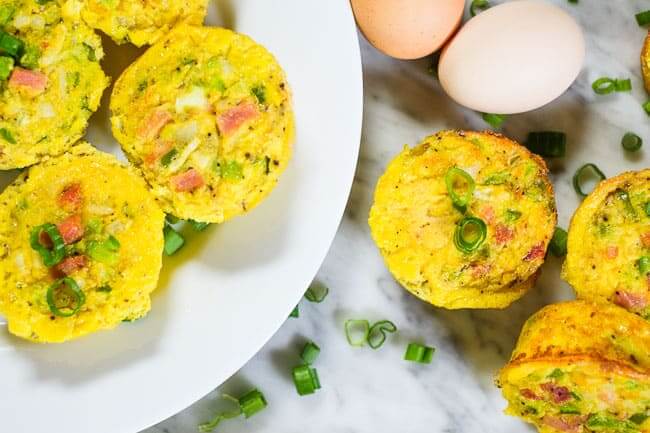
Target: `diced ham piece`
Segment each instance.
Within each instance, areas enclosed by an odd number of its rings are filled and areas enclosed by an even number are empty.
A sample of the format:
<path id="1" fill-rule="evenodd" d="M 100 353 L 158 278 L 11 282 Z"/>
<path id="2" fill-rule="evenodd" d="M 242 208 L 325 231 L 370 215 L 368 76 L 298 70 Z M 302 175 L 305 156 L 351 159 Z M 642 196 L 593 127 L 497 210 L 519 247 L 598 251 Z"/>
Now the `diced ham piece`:
<path id="1" fill-rule="evenodd" d="M 68 257 L 58 264 L 56 265 L 55 270 L 65 275 L 69 275 L 76 271 L 85 267 L 87 263 L 86 257 L 82 255 L 74 256 Z"/>
<path id="2" fill-rule="evenodd" d="M 534 393 L 533 391 L 527 388 L 520 390 L 520 393 L 524 398 L 532 400 L 541 400 L 542 398 Z"/>
<path id="3" fill-rule="evenodd" d="M 204 185 L 205 182 L 202 176 L 196 169 L 193 168 L 186 171 L 171 178 L 171 182 L 177 192 L 190 192 Z"/>
<path id="4" fill-rule="evenodd" d="M 544 424 L 557 430 L 569 433 L 577 433 L 581 431 L 582 424 L 586 421 L 586 417 L 577 415 L 554 416 L 550 415 L 546 415 L 542 420 Z"/>
<path id="5" fill-rule="evenodd" d="M 525 255 L 524 260 L 527 261 L 532 261 L 541 258 L 543 258 L 545 254 L 545 250 L 544 249 L 543 244 L 537 244 Z"/>
<path id="6" fill-rule="evenodd" d="M 613 259 L 617 257 L 618 255 L 618 247 L 614 245 L 610 245 L 606 247 L 605 254 L 606 258 L 611 259 Z"/>
<path id="7" fill-rule="evenodd" d="M 34 95 L 38 95 L 44 92 L 47 86 L 48 81 L 46 75 L 40 72 L 25 69 L 18 67 L 14 68 L 9 80 L 9 87 L 19 89 L 25 89 Z"/>
<path id="8" fill-rule="evenodd" d="M 145 163 L 150 166 L 156 163 L 160 158 L 166 154 L 171 150 L 173 146 L 173 142 L 165 140 L 157 140 L 151 153 L 147 154 L 144 158 Z"/>
<path id="9" fill-rule="evenodd" d="M 637 294 L 625 291 L 617 290 L 614 295 L 614 303 L 622 307 L 632 311 L 639 311 L 645 308 L 648 304 L 648 300 L 646 296 L 642 294 Z"/>
<path id="10" fill-rule="evenodd" d="M 479 210 L 479 215 L 487 224 L 491 224 L 494 222 L 495 218 L 495 212 L 492 206 L 488 205 L 483 205 Z"/>
<path id="11" fill-rule="evenodd" d="M 157 109 L 152 112 L 144 119 L 137 132 L 138 137 L 146 141 L 152 140 L 158 136 L 163 127 L 172 121 L 173 119 L 172 115 L 165 109 Z"/>
<path id="12" fill-rule="evenodd" d="M 259 112 L 256 105 L 252 103 L 243 103 L 221 114 L 217 118 L 217 124 L 219 129 L 223 135 L 229 135 L 235 131 L 246 122 L 255 118 L 259 115 Z"/>
<path id="13" fill-rule="evenodd" d="M 553 401 L 557 404 L 565 402 L 571 399 L 571 395 L 567 387 L 559 386 L 551 382 L 548 382 L 540 385 L 540 387 L 545 391 L 551 395 Z"/>
<path id="14" fill-rule="evenodd" d="M 641 242 L 644 247 L 649 248 L 650 246 L 650 232 L 645 232 L 645 233 L 641 235 Z"/>
<path id="15" fill-rule="evenodd" d="M 71 183 L 64 187 L 64 188 L 58 197 L 58 204 L 64 209 L 68 211 L 74 211 L 78 210 L 83 202 L 83 197 L 80 183 L 74 182 L 76 183 Z"/>
<path id="16" fill-rule="evenodd" d="M 68 217 L 57 225 L 57 227 L 66 245 L 71 244 L 77 241 L 83 237 L 84 233 L 84 228 L 83 228 L 80 215 L 73 215 Z"/>
<path id="17" fill-rule="evenodd" d="M 497 244 L 503 244 L 513 239 L 514 237 L 514 230 L 507 226 L 503 224 L 498 224 L 495 229 L 495 237 Z"/>

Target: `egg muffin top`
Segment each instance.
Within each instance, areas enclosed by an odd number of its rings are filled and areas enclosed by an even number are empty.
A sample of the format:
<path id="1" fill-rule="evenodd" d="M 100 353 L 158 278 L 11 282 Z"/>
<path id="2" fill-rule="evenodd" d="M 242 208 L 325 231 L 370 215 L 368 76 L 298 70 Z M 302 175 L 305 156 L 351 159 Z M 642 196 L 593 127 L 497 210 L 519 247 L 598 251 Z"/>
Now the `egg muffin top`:
<path id="1" fill-rule="evenodd" d="M 9 332 L 34 342 L 62 342 L 99 330 L 112 328 L 125 320 L 134 320 L 146 314 L 150 308 L 150 294 L 156 287 L 161 266 L 164 215 L 149 192 L 144 181 L 130 168 L 123 166 L 111 155 L 99 152 L 86 143 L 81 143 L 63 156 L 49 158 L 23 172 L 0 196 L 0 311 L 7 319 Z"/>
<path id="2" fill-rule="evenodd" d="M 111 98 L 112 124 L 114 134 L 132 163 L 140 168 L 165 211 L 182 219 L 219 223 L 251 210 L 273 189 L 290 158 L 294 132 L 294 122 L 289 89 L 284 72 L 268 51 L 248 37 L 222 28 L 198 27 L 182 25 L 151 48 L 122 74 L 116 84 Z"/>
<path id="3" fill-rule="evenodd" d="M 101 40 L 88 26 L 70 16 L 61 4 L 62 0 L 41 1 L 37 0 L 0 0 L 0 169 L 20 168 L 36 163 L 44 156 L 61 154 L 81 138 L 85 131 L 90 115 L 98 108 L 103 91 L 109 82 L 99 64 L 103 56 Z"/>
<path id="4" fill-rule="evenodd" d="M 544 162 L 520 145 L 498 134 L 457 131 L 443 131 L 427 138 L 413 149 L 406 148 L 391 162 L 378 182 L 369 220 L 372 235 L 389 269 L 400 283 L 417 296 L 435 305 L 450 308 L 503 308 L 518 298 L 533 285 L 537 271 L 542 263 L 556 224 L 556 212 L 553 191 Z"/>

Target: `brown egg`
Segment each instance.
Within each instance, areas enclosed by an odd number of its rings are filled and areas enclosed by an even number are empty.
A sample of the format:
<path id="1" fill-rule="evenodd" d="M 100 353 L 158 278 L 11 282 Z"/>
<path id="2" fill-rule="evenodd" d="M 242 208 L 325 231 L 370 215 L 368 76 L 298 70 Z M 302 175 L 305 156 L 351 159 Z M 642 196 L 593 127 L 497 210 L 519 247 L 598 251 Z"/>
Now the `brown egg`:
<path id="1" fill-rule="evenodd" d="M 441 47 L 455 31 L 459 25 L 463 14 L 465 0 L 350 0 L 359 27 L 366 38 L 379 50 L 390 56 L 401 59 L 415 59 L 429 55 Z"/>

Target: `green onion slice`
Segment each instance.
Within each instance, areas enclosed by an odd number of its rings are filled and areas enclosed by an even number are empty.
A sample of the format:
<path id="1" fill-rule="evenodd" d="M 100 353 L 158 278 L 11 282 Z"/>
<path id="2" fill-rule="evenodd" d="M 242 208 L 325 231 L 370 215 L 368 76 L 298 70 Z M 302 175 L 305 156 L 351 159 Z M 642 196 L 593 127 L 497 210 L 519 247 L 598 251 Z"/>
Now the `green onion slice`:
<path id="1" fill-rule="evenodd" d="M 249 418 L 262 410 L 267 407 L 267 402 L 262 392 L 257 389 L 254 389 L 238 399 L 241 410 L 245 417 L 245 418 Z"/>
<path id="2" fill-rule="evenodd" d="M 566 153 L 566 134 L 562 132 L 551 131 L 530 132 L 525 146 L 534 153 L 544 157 L 563 157 Z"/>
<path id="3" fill-rule="evenodd" d="M 15 65 L 15 61 L 12 57 L 4 56 L 0 56 L 0 80 L 4 81 L 10 78 L 10 77 Z"/>
<path id="4" fill-rule="evenodd" d="M 448 193 L 454 205 L 460 208 L 465 208 L 469 203 L 473 195 L 475 188 L 475 183 L 470 174 L 460 168 L 452 167 L 447 172 L 445 175 L 445 182 Z"/>
<path id="5" fill-rule="evenodd" d="M 585 197 L 589 194 L 584 191 L 582 185 L 584 178 L 589 175 L 597 177 L 599 179 L 598 183 L 599 182 L 606 179 L 606 177 L 602 171 L 593 163 L 587 163 L 579 168 L 575 173 L 572 181 L 574 189 L 581 197 Z"/>
<path id="6" fill-rule="evenodd" d="M 305 293 L 304 297 L 310 302 L 315 303 L 321 303 L 326 298 L 329 293 L 329 289 L 324 285 L 316 283 L 310 286 Z"/>
<path id="7" fill-rule="evenodd" d="M 648 415 L 645 413 L 636 413 L 629 418 L 629 422 L 630 421 L 638 425 L 642 424 L 647 418 L 648 420 Z"/>
<path id="8" fill-rule="evenodd" d="M 24 51 L 24 45 L 23 41 L 4 31 L 0 30 L 0 52 L 8 55 L 16 59 L 19 59 Z"/>
<path id="9" fill-rule="evenodd" d="M 404 357 L 405 360 L 415 362 L 427 364 L 431 363 L 435 349 L 432 347 L 425 346 L 417 343 L 409 343 L 406 350 Z"/>
<path id="10" fill-rule="evenodd" d="M 619 92 L 630 91 L 632 88 L 631 79 L 613 79 L 609 77 L 602 77 L 592 82 L 592 88 L 596 94 L 603 95 L 609 94 L 613 92 Z"/>
<path id="11" fill-rule="evenodd" d="M 643 142 L 641 138 L 637 135 L 631 132 L 625 133 L 621 141 L 622 147 L 627 151 L 631 152 L 635 152 L 639 150 L 642 146 Z"/>
<path id="12" fill-rule="evenodd" d="M 626 212 L 631 216 L 636 217 L 637 215 L 636 211 L 632 203 L 628 192 L 624 189 L 618 188 L 615 192 L 616 197 L 623 202 Z"/>
<path id="13" fill-rule="evenodd" d="M 74 315 L 78 312 L 85 301 L 85 296 L 73 278 L 65 277 L 55 281 L 49 288 L 46 295 L 47 303 L 51 312 L 55 315 L 61 317 L 69 317 Z"/>
<path id="14" fill-rule="evenodd" d="M 204 231 L 209 225 L 210 227 L 210 223 L 203 222 L 199 222 L 194 220 L 188 220 L 188 222 L 193 229 L 194 230 L 199 232 Z"/>
<path id="15" fill-rule="evenodd" d="M 479 11 L 488 9 L 490 6 L 490 4 L 488 0 L 473 0 L 470 6 L 470 13 L 471 17 L 472 17 L 476 16 Z"/>
<path id="16" fill-rule="evenodd" d="M 565 256 L 567 253 L 567 245 L 568 233 L 563 229 L 557 226 L 554 233 L 549 245 L 549 250 L 554 256 L 559 257 Z"/>
<path id="17" fill-rule="evenodd" d="M 500 129 L 507 117 L 506 115 L 500 114 L 487 113 L 483 113 L 482 116 L 483 120 L 493 128 L 496 129 Z"/>
<path id="18" fill-rule="evenodd" d="M 111 235 L 109 238 L 104 241 L 89 241 L 87 247 L 87 253 L 92 259 L 105 264 L 112 265 L 116 264 L 119 257 L 118 253 L 120 246 L 119 241 Z"/>
<path id="19" fill-rule="evenodd" d="M 647 101 L 643 104 L 642 105 L 643 108 L 646 113 L 646 114 L 650 115 L 650 100 L 648 101 Z"/>
<path id="20" fill-rule="evenodd" d="M 615 80 L 615 90 L 618 92 L 622 92 L 631 91 L 632 87 L 631 79 L 627 78 L 629 79 L 619 79 Z"/>
<path id="21" fill-rule="evenodd" d="M 174 148 L 161 157 L 160 161 L 161 165 L 165 167 L 169 166 L 178 153 L 177 149 Z"/>
<path id="22" fill-rule="evenodd" d="M 61 262 L 65 256 L 65 246 L 64 241 L 57 227 L 51 223 L 47 223 L 33 228 L 30 235 L 30 244 L 33 249 L 38 252 L 42 259 L 46 267 L 51 267 Z M 41 244 L 40 240 L 42 233 L 46 233 L 51 241 L 52 243 L 52 250 Z"/>
<path id="23" fill-rule="evenodd" d="M 646 214 L 646 216 L 649 216 L 650 218 L 650 201 L 648 202 L 646 202 L 644 206 L 644 210 Z"/>
<path id="24" fill-rule="evenodd" d="M 647 275 L 650 270 L 650 257 L 648 256 L 641 256 L 637 261 L 637 266 L 641 275 Z"/>
<path id="25" fill-rule="evenodd" d="M 301 365 L 293 368 L 292 375 L 298 394 L 302 396 L 314 393 L 316 390 L 321 388 L 319 378 L 316 370 L 308 365 Z"/>
<path id="26" fill-rule="evenodd" d="M 365 345 L 368 340 L 369 331 L 370 327 L 368 320 L 347 320 L 344 325 L 346 337 L 348 342 L 351 346 L 359 347 Z"/>
<path id="27" fill-rule="evenodd" d="M 12 133 L 8 129 L 4 128 L 0 128 L 0 137 L 4 140 L 11 144 L 16 144 L 16 141 Z"/>
<path id="28" fill-rule="evenodd" d="M 176 231 L 172 226 L 166 225 L 164 228 L 164 250 L 167 255 L 170 256 L 174 254 L 181 249 L 185 242 L 185 241 L 181 234 Z"/>
<path id="29" fill-rule="evenodd" d="M 312 364 L 318 357 L 320 353 L 320 349 L 318 345 L 316 345 L 313 341 L 309 341 L 304 346 L 300 356 L 303 361 L 307 364 Z"/>
<path id="30" fill-rule="evenodd" d="M 299 306 L 297 305 L 292 311 L 289 316 L 290 317 L 294 318 L 298 318 L 299 316 Z"/>
<path id="31" fill-rule="evenodd" d="M 397 328 L 393 322 L 386 320 L 382 320 L 372 325 L 369 330 L 368 335 L 368 345 L 373 349 L 377 349 L 381 347 L 387 339 L 386 333 L 393 333 L 397 331 Z"/>
<path id="32" fill-rule="evenodd" d="M 650 10 L 648 10 L 639 13 L 635 15 L 636 20 L 639 26 L 644 26 L 648 24 L 650 24 Z"/>
<path id="33" fill-rule="evenodd" d="M 457 224 L 454 235 L 454 244 L 458 250 L 464 253 L 470 253 L 481 247 L 487 236 L 487 227 L 484 221 L 475 217 L 465 217 Z"/>

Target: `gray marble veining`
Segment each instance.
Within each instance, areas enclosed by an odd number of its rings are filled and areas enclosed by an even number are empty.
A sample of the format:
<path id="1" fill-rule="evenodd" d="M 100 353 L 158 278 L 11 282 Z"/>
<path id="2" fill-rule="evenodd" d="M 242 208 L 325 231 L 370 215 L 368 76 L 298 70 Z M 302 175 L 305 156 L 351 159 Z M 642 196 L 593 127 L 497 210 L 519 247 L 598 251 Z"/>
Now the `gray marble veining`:
<path id="1" fill-rule="evenodd" d="M 198 423 L 208 419 L 221 404 L 220 393 L 240 394 L 254 385 L 264 391 L 270 407 L 252 419 L 227 421 L 217 429 L 221 432 L 326 432 L 330 433 L 397 432 L 511 433 L 532 431 L 525 424 L 502 413 L 505 403 L 493 383 L 494 373 L 507 361 L 524 320 L 544 304 L 574 296 L 568 286 L 559 279 L 560 259 L 549 258 L 536 289 L 505 311 L 448 311 L 432 308 L 402 290 L 388 273 L 371 239 L 366 221 L 376 181 L 390 159 L 406 144 L 414 145 L 426 135 L 444 128 L 486 129 L 478 114 L 462 108 L 448 99 L 428 71 L 430 60 L 406 62 L 386 58 L 362 40 L 365 88 L 365 115 L 360 160 L 348 206 L 337 237 L 317 278 L 331 288 L 330 296 L 321 304 L 300 303 L 300 319 L 289 319 L 271 341 L 229 381 L 185 411 L 152 428 L 145 433 L 193 433 Z M 568 157 L 550 163 L 557 196 L 560 226 L 566 227 L 579 201 L 570 183 L 574 169 L 587 162 L 597 163 L 607 175 L 650 166 L 648 150 L 629 156 L 621 150 L 620 139 L 627 130 L 636 132 L 650 145 L 649 119 L 640 106 L 647 99 L 639 71 L 639 54 L 646 32 L 635 24 L 634 14 L 650 7 L 644 0 L 582 0 L 575 6 L 564 0 L 554 1 L 573 15 L 584 28 L 587 41 L 587 60 L 584 70 L 570 90 L 558 100 L 540 110 L 508 118 L 503 133 L 522 141 L 529 130 L 558 129 L 568 133 Z M 347 318 L 390 319 L 400 328 L 379 351 L 348 346 L 343 333 L 343 323 Z M 316 363 L 323 387 L 316 395 L 298 397 L 290 377 L 291 368 L 299 363 L 299 350 L 306 339 L 313 339 L 323 350 Z M 601 76 L 632 77 L 633 92 L 598 97 L 591 90 L 591 82 Z M 411 340 L 424 342 L 437 348 L 432 365 L 421 366 L 402 361 L 405 345 Z"/>

